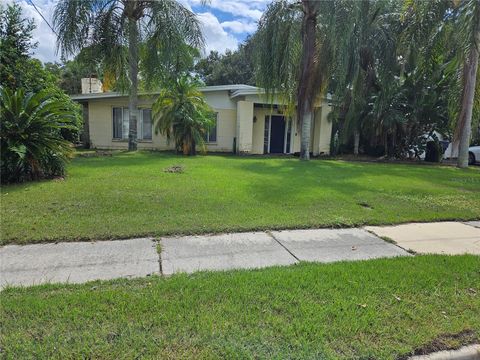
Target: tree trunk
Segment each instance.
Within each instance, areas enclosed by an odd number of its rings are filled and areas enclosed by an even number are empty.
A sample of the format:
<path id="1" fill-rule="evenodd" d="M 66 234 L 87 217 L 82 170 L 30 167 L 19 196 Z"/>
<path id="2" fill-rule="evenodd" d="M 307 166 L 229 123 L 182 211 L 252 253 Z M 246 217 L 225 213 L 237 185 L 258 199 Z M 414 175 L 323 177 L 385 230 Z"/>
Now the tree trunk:
<path id="1" fill-rule="evenodd" d="M 358 156 L 359 152 L 360 133 L 358 130 L 355 130 L 354 133 L 354 155 L 357 156 Z"/>
<path id="2" fill-rule="evenodd" d="M 310 148 L 311 132 L 311 128 L 313 113 L 310 109 L 310 104 L 307 99 L 304 103 L 304 109 L 301 120 L 301 145 L 300 160 L 310 160 Z"/>
<path id="3" fill-rule="evenodd" d="M 83 104 L 82 105 L 83 126 L 82 142 L 85 149 L 90 149 L 91 144 L 90 141 L 89 120 L 89 111 L 88 102 Z"/>
<path id="4" fill-rule="evenodd" d="M 478 49 L 473 45 L 468 57 L 465 59 L 463 67 L 464 85 L 462 95 L 461 109 L 457 123 L 457 128 L 456 130 L 458 137 L 459 144 L 457 166 L 460 168 L 464 168 L 468 167 L 468 152 L 471 134 L 471 123 L 473 108 L 473 102 L 474 98 L 479 55 Z M 480 44 L 480 30 L 477 34 L 478 41 Z"/>
<path id="5" fill-rule="evenodd" d="M 130 151 L 137 151 L 137 126 L 138 88 L 138 24 L 135 18 L 131 17 L 128 22 L 129 40 L 129 55 L 128 53 L 129 65 L 130 88 L 129 93 L 129 126 L 128 149 Z"/>
<path id="6" fill-rule="evenodd" d="M 302 0 L 303 12 L 304 12 L 302 28 L 302 47 L 303 45 L 302 53 L 301 72 L 297 95 L 297 115 L 301 125 L 301 137 L 300 160 L 309 160 L 310 156 L 311 124 L 313 116 L 314 94 L 319 89 L 314 89 L 311 82 L 312 78 L 312 74 L 316 69 L 315 57 L 316 39 L 317 7 L 316 1 L 310 0 Z"/>
<path id="7" fill-rule="evenodd" d="M 195 156 L 196 154 L 196 144 L 194 139 L 192 139 L 191 144 L 190 154 L 191 156 Z"/>

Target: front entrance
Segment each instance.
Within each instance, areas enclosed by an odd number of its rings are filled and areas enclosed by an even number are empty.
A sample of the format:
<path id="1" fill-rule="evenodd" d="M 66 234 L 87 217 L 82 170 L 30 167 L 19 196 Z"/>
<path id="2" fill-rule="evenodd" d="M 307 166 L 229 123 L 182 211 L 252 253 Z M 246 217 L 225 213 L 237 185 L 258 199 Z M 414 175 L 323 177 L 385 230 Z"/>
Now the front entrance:
<path id="1" fill-rule="evenodd" d="M 271 116 L 270 141 L 270 153 L 284 153 L 285 128 L 285 121 L 283 116 Z"/>
<path id="2" fill-rule="evenodd" d="M 290 153 L 290 148 L 291 125 L 289 122 L 287 128 L 287 123 L 284 116 L 276 115 L 271 116 L 266 116 L 265 121 L 265 139 L 264 153 Z"/>

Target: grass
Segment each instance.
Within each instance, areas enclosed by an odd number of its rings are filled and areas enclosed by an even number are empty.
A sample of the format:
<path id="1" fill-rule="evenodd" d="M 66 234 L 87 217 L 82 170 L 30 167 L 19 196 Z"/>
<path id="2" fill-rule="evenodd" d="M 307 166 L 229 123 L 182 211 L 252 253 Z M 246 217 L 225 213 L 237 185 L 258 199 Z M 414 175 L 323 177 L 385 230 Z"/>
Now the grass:
<path id="1" fill-rule="evenodd" d="M 77 157 L 68 168 L 68 175 L 65 180 L 54 180 L 1 187 L 1 244 L 121 238 L 178 234 L 293 228 L 353 226 L 368 224 L 385 224 L 415 221 L 462 220 L 480 219 L 480 168 L 462 170 L 451 167 L 369 163 L 317 160 L 306 163 L 292 158 L 274 158 L 215 156 L 200 156 L 190 158 L 155 152 L 116 153 L 110 157 Z M 163 169 L 180 164 L 184 168 L 184 173 L 166 173 Z"/>
<path id="2" fill-rule="evenodd" d="M 29 288 L 10 288 L 0 293 L 0 354 L 4 359 L 29 358 L 97 358 L 106 359 L 129 358 L 202 358 L 237 359 L 241 358 L 396 359 L 420 349 L 454 348 L 480 338 L 480 256 L 425 256 L 327 264 L 307 264 L 258 270 L 176 275 L 169 278 L 150 277 L 145 279 L 98 282 L 81 285 L 47 285 Z M 457 334 L 469 334 L 468 339 Z"/>

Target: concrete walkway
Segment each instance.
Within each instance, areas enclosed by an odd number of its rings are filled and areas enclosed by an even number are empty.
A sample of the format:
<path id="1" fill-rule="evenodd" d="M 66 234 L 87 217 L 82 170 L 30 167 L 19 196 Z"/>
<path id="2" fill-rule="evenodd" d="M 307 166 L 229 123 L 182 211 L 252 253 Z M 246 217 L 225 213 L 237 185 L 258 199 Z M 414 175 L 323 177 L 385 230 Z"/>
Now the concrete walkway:
<path id="1" fill-rule="evenodd" d="M 111 241 L 24 245 L 26 246 L 10 245 L 0 248 L 0 288 L 10 285 L 33 285 L 51 282 L 61 282 L 80 283 L 98 279 L 105 280 L 123 277 L 130 278 L 159 274 L 168 275 L 178 272 L 193 272 L 203 270 L 218 270 L 250 268 L 259 268 L 278 265 L 289 265 L 304 261 L 329 262 L 345 260 L 364 260 L 383 257 L 412 256 L 405 250 L 412 250 L 418 253 L 427 252 L 457 254 L 464 253 L 479 254 L 480 236 L 479 222 L 465 223 L 443 222 L 445 223 L 411 224 L 383 227 L 367 227 L 363 229 L 330 229 L 237 233 L 217 235 L 162 238 L 158 241 L 149 238 Z M 397 242 L 398 246 L 379 238 L 385 236 Z"/>
<path id="2" fill-rule="evenodd" d="M 399 246 L 409 251 L 417 253 L 431 253 L 455 255 L 467 253 L 471 254 L 480 255 L 480 221 L 462 223 L 458 222 L 424 223 L 404 224 L 403 225 L 379 227 L 366 227 L 367 230 L 372 232 L 379 236 L 388 238 L 392 240 Z"/>

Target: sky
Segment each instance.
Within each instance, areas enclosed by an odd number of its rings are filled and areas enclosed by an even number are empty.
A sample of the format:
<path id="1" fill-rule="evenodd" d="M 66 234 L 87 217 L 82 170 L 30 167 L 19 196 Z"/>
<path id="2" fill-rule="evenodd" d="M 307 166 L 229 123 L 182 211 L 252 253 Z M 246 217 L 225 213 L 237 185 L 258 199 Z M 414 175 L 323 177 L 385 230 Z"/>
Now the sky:
<path id="1" fill-rule="evenodd" d="M 200 0 L 177 0 L 197 14 L 202 26 L 203 33 L 206 41 L 205 54 L 213 50 L 223 53 L 228 49 L 234 50 L 250 34 L 256 30 L 257 23 L 270 0 L 210 0 L 207 5 L 202 5 Z M 33 56 L 44 62 L 60 61 L 60 55 L 55 53 L 56 36 L 30 3 L 32 1 L 51 25 L 53 10 L 58 0 L 5 0 L 10 3 L 15 1 L 20 4 L 26 17 L 33 18 L 37 27 L 34 32 L 34 41 L 38 42 L 38 46 L 35 50 Z"/>

